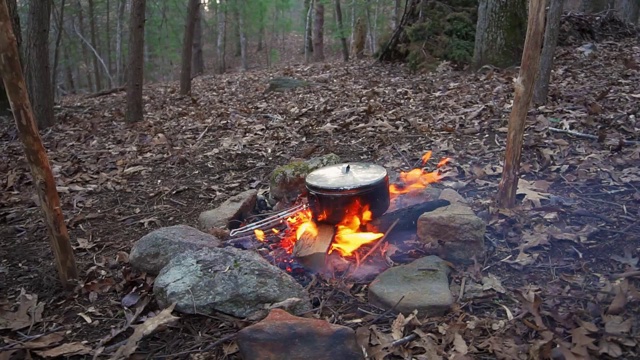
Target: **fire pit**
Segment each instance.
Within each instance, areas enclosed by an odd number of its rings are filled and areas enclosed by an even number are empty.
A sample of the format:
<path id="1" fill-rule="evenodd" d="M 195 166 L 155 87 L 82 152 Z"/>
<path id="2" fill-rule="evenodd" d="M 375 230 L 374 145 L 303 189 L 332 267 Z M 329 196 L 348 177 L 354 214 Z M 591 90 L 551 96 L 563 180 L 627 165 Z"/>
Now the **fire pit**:
<path id="1" fill-rule="evenodd" d="M 414 234 L 416 220 L 421 214 L 450 204 L 446 201 L 424 198 L 423 191 L 429 184 L 439 181 L 442 176 L 439 170 L 428 172 L 423 167 L 400 173 L 399 182 L 390 185 L 388 172 L 384 167 L 369 163 L 354 162 L 327 166 L 311 172 L 305 179 L 306 193 L 294 207 L 231 231 L 232 238 L 241 235 L 255 237 L 268 247 L 274 261 L 291 273 L 301 265 L 307 271 L 325 271 L 329 255 L 340 257 L 346 265 L 354 262 L 357 266 L 376 249 L 380 247 L 386 236 L 396 225 L 404 230 L 413 226 Z M 398 200 L 402 197 L 419 197 L 409 202 L 409 206 L 398 206 Z M 361 254 L 357 251 L 367 244 L 373 244 L 367 253 Z M 431 158 L 429 152 L 422 157 L 423 165 Z M 448 162 L 444 159 L 437 165 L 438 169 Z M 392 201 L 394 205 L 392 211 L 388 211 Z"/>

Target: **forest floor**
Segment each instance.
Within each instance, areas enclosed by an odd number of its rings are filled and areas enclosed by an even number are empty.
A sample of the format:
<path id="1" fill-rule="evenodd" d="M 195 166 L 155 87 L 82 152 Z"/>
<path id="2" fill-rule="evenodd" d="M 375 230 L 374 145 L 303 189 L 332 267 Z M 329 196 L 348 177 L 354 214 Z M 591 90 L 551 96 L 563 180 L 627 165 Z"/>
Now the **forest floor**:
<path id="1" fill-rule="evenodd" d="M 145 121 L 132 125 L 124 124 L 124 92 L 95 98 L 68 97 L 56 108 L 57 126 L 41 132 L 59 187 L 63 207 L 82 279 L 74 292 L 63 292 L 59 285 L 42 216 L 15 128 L 9 118 L 0 122 L 0 359 L 21 358 L 28 352 L 40 356 L 84 354 L 101 349 L 103 355 L 113 354 L 133 332 L 128 321 L 138 324 L 159 311 L 149 294 L 154 278 L 131 270 L 126 257 L 134 241 L 156 228 L 179 224 L 196 225 L 198 214 L 247 189 L 267 190 L 270 171 L 291 160 L 334 152 L 346 160 L 372 161 L 395 172 L 410 169 L 427 149 L 437 158 L 449 156 L 453 164 L 442 185 L 455 187 L 477 211 L 487 215 L 487 261 L 473 266 L 455 269 L 452 281 L 456 285 L 482 284 L 481 296 L 458 302 L 445 317 L 399 321 L 394 313 L 366 313 L 366 284 L 337 279 L 319 280 L 310 291 L 316 303 L 323 303 L 312 316 L 356 328 L 375 358 L 537 359 L 562 354 L 567 358 L 640 358 L 640 274 L 638 267 L 640 240 L 640 43 L 638 39 L 597 43 L 597 51 L 588 55 L 574 47 L 559 48 L 549 104 L 529 111 L 522 164 L 523 186 L 519 206 L 512 210 L 497 209 L 492 203 L 499 182 L 516 69 L 458 72 L 443 64 L 434 73 L 416 75 L 400 64 L 379 64 L 369 60 L 292 66 L 271 70 L 195 78 L 192 97 L 179 96 L 177 83 L 155 84 L 144 88 Z M 215 342 L 251 323 L 225 316 L 180 316 L 179 321 L 142 339 L 135 356 L 153 358 L 188 356 L 210 346 L 200 358 L 238 358 L 234 340 Z M 314 85 L 285 92 L 264 93 L 269 77 L 288 76 L 305 79 Z M 595 135 L 598 140 L 552 131 L 550 127 Z M 132 292 L 141 296 L 132 302 L 126 295 Z M 409 340 L 390 346 L 399 337 Z"/>

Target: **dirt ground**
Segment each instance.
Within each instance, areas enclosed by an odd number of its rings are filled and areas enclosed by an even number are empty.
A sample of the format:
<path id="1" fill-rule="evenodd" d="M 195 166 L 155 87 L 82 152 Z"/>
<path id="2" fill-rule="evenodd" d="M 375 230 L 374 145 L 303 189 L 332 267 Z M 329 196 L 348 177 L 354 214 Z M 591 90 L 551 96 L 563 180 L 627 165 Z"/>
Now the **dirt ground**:
<path id="1" fill-rule="evenodd" d="M 50 349 L 65 343 L 75 350 L 61 353 L 87 358 L 89 350 L 111 356 L 134 333 L 127 323 L 139 324 L 159 311 L 150 294 L 154 278 L 131 270 L 126 255 L 135 241 L 155 228 L 179 224 L 196 225 L 197 215 L 235 194 L 251 188 L 267 191 L 270 171 L 291 160 L 334 152 L 349 161 L 371 161 L 396 172 L 412 167 L 427 149 L 437 157 L 451 157 L 453 162 L 441 185 L 456 188 L 488 222 L 486 261 L 455 269 L 452 281 L 459 302 L 444 318 L 398 320 L 397 315 L 366 304 L 366 284 L 342 279 L 318 279 L 309 286 L 315 309 L 312 316 L 355 328 L 373 358 L 541 359 L 559 355 L 568 358 L 639 358 L 640 306 L 638 259 L 640 245 L 640 41 L 633 39 L 601 42 L 590 56 L 574 47 L 559 48 L 549 104 L 530 110 L 523 152 L 521 192 L 517 209 L 497 209 L 493 202 L 500 176 L 516 69 L 484 69 L 478 72 L 456 72 L 443 63 L 434 74 L 414 74 L 400 64 L 379 64 L 369 60 L 304 65 L 196 78 L 190 98 L 177 95 L 178 83 L 154 84 L 144 88 L 145 122 L 131 125 L 124 124 L 124 92 L 96 98 L 66 97 L 56 108 L 57 126 L 41 132 L 54 171 L 81 276 L 77 289 L 67 292 L 59 287 L 46 231 L 13 121 L 2 119 L 0 126 L 0 358 L 51 357 Z M 238 358 L 233 334 L 252 321 L 220 316 L 175 315 L 181 319 L 140 340 L 134 358 L 176 358 L 194 356 L 213 359 Z M 264 93 L 269 77 L 291 76 L 309 81 L 313 85 L 283 92 Z M 21 303 L 42 313 L 23 313 L 28 325 L 15 329 Z M 598 139 L 558 132 L 551 128 L 595 135 Z"/>

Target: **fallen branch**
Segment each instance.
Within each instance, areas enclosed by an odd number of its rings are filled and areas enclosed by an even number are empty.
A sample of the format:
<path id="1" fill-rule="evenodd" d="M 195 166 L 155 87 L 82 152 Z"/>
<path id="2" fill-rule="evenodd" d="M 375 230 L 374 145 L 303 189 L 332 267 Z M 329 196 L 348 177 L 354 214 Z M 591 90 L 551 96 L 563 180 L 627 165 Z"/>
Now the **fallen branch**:
<path id="1" fill-rule="evenodd" d="M 85 96 L 85 98 L 94 98 L 111 94 L 125 91 L 125 86 L 120 86 L 122 87 L 118 87 L 104 90 L 91 94 Z"/>
<path id="2" fill-rule="evenodd" d="M 598 136 L 594 135 L 577 132 L 578 131 L 560 129 L 551 127 L 549 127 L 549 131 L 559 133 L 563 133 L 571 135 L 578 137 L 591 139 L 594 140 L 598 140 Z M 634 141 L 621 139 L 622 144 L 627 145 L 640 145 L 640 141 Z"/>

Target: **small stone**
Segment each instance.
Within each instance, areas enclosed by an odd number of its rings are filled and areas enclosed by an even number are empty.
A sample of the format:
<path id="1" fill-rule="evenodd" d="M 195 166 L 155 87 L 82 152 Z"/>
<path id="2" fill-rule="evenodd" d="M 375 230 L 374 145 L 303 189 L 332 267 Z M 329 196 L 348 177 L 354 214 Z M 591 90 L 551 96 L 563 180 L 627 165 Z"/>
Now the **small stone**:
<path id="1" fill-rule="evenodd" d="M 357 344 L 355 332 L 351 329 L 345 326 L 331 324 L 323 320 L 296 317 L 280 309 L 273 309 L 265 319 L 258 323 L 247 327 L 239 331 L 237 341 L 241 358 L 246 359 L 278 360 L 282 359 L 295 360 L 352 360 L 364 359 L 364 355 Z"/>
<path id="2" fill-rule="evenodd" d="M 331 153 L 322 156 L 309 159 L 305 161 L 294 161 L 286 165 L 277 167 L 272 173 L 270 179 L 270 195 L 277 201 L 283 200 L 288 203 L 294 201 L 298 196 L 304 192 L 306 187 L 305 180 L 306 176 L 311 172 L 319 168 L 340 163 L 340 158 L 336 155 Z"/>
<path id="3" fill-rule="evenodd" d="M 446 262 L 436 256 L 428 256 L 416 260 L 408 264 L 390 268 L 379 275 L 369 286 L 369 301 L 374 305 L 384 309 L 394 309 L 406 315 L 417 309 L 420 316 L 441 316 L 453 305 L 453 298 L 449 288 L 448 275 L 450 270 Z"/>
<path id="4" fill-rule="evenodd" d="M 437 199 L 446 200 L 447 200 L 451 203 L 459 203 L 466 204 L 467 202 L 456 190 L 448 188 L 447 188 L 443 190 L 442 191 Z"/>
<path id="5" fill-rule="evenodd" d="M 245 218 L 249 216 L 254 209 L 256 204 L 258 194 L 257 190 L 248 190 L 231 197 L 222 203 L 221 205 L 214 209 L 202 212 L 199 217 L 199 224 L 201 229 L 206 230 L 213 228 L 217 228 L 226 227 L 230 229 L 234 229 L 239 227 Z"/>
<path id="6" fill-rule="evenodd" d="M 129 261 L 134 268 L 155 275 L 176 255 L 189 251 L 196 251 L 203 248 L 218 248 L 221 244 L 219 239 L 209 234 L 204 233 L 192 227 L 184 225 L 174 226 L 161 228 L 153 231 L 139 239 L 134 245 L 129 255 Z"/>
<path id="7" fill-rule="evenodd" d="M 439 250 L 439 254 L 445 259 L 452 262 L 466 264 L 472 263 L 474 256 L 477 261 L 482 261 L 485 257 L 484 237 L 486 230 L 486 224 L 482 219 L 475 215 L 472 209 L 465 204 L 457 203 L 422 214 L 417 222 L 417 232 L 418 238 Z"/>
<path id="8" fill-rule="evenodd" d="M 291 306 L 292 311 L 298 314 L 311 309 L 309 298 L 305 289 L 288 274 L 268 262 L 255 252 L 230 248 L 213 248 L 179 255 L 172 259 L 162 270 L 155 280 L 153 292 L 161 308 L 176 301 L 175 310 L 185 313 L 210 315 L 219 312 L 242 318 L 246 317 L 258 311 L 266 309 L 275 304 L 292 299 Z"/>

